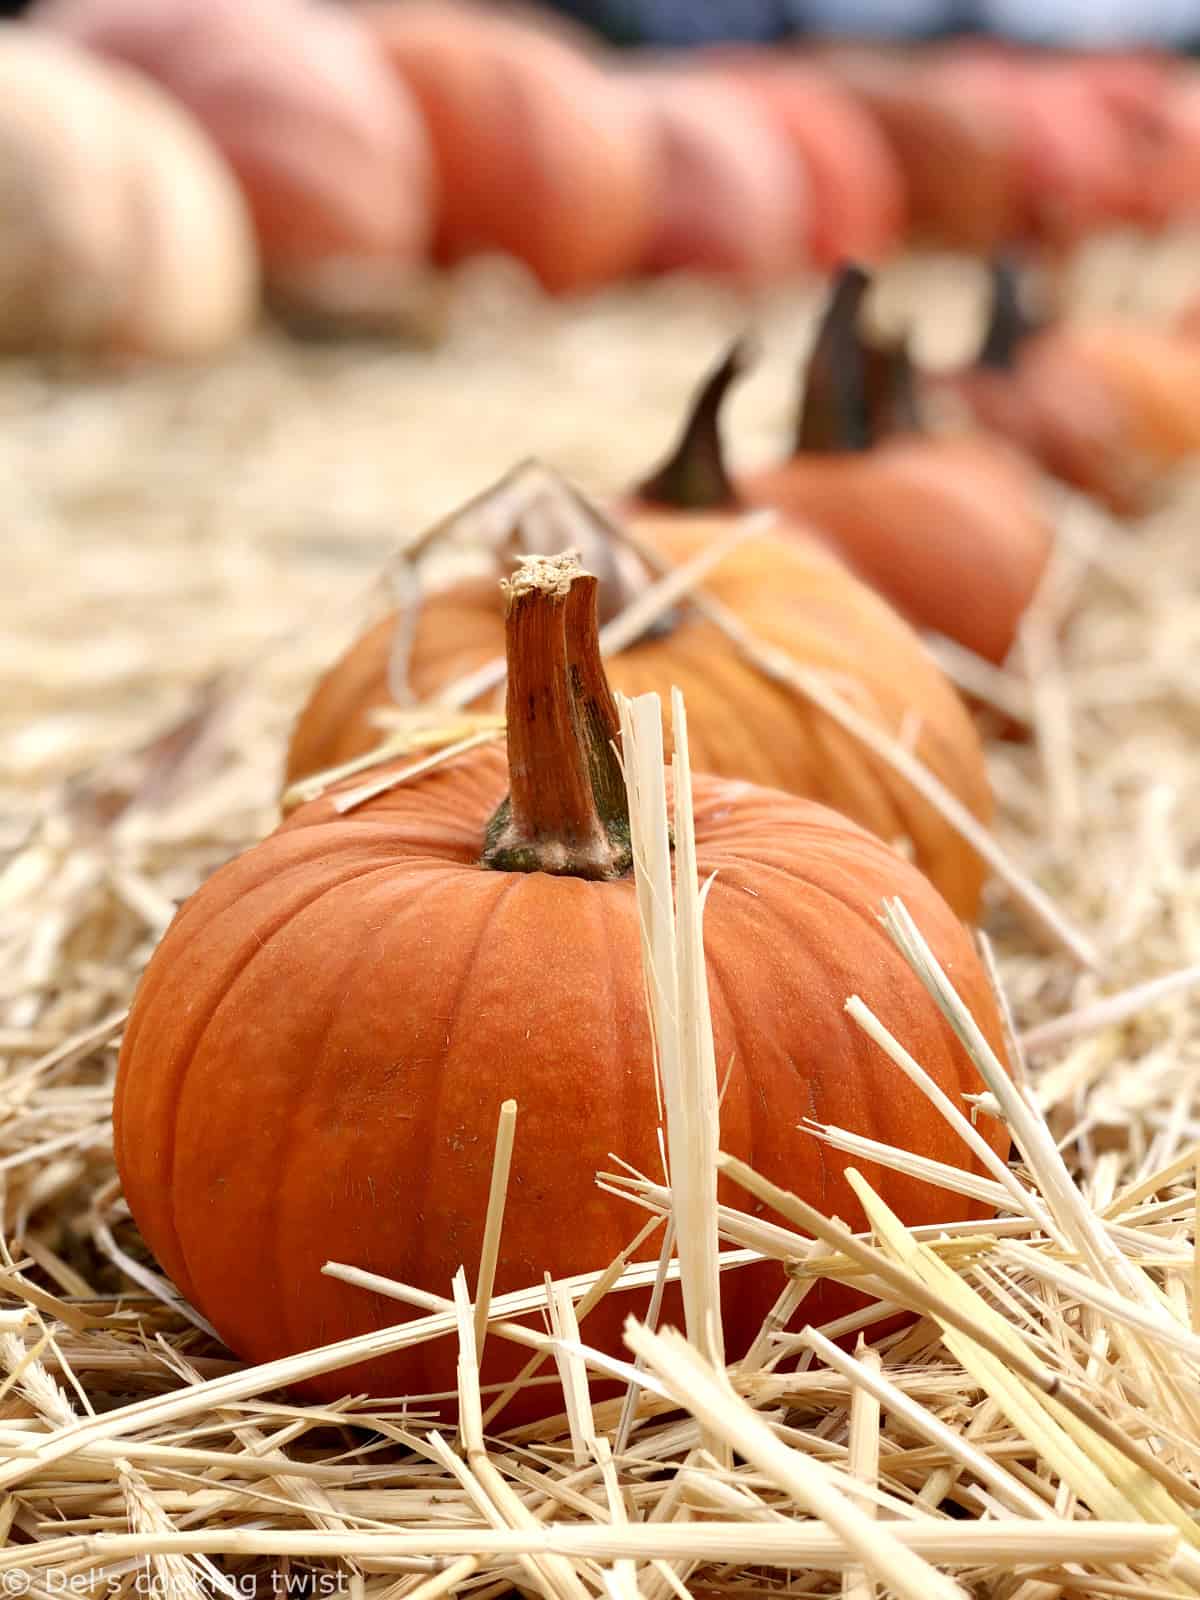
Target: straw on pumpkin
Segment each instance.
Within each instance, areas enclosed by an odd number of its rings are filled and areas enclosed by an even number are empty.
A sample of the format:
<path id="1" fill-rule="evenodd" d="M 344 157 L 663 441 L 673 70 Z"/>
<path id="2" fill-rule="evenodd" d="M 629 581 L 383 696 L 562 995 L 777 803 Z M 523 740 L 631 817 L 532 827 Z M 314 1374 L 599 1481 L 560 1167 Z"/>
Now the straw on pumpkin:
<path id="1" fill-rule="evenodd" d="M 1064 919 L 1049 897 L 1011 861 L 995 839 L 904 745 L 864 717 L 819 674 L 796 663 L 785 652 L 762 641 L 730 609 L 702 592 L 692 594 L 690 603 L 716 624 L 761 671 L 813 702 L 843 728 L 902 775 L 948 821 L 1001 878 L 1032 927 L 1052 942 L 1063 946 L 1083 967 L 1094 967 L 1099 959 L 1088 936 Z M 621 534 L 650 565 L 661 567 L 661 558 L 626 526 Z"/>

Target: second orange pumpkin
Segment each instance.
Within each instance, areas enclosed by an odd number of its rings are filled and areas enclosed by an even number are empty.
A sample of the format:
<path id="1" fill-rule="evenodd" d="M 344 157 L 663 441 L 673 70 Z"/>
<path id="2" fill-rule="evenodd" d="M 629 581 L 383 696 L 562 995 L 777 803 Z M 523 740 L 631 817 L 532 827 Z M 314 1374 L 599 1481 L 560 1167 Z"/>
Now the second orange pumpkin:
<path id="1" fill-rule="evenodd" d="M 693 760 L 698 769 L 748 780 L 823 801 L 888 841 L 909 841 L 915 859 L 961 916 L 975 916 L 985 874 L 982 862 L 951 825 L 886 763 L 815 707 L 763 674 L 716 624 L 685 604 L 665 629 L 634 643 L 607 663 L 613 686 L 629 694 L 680 687 L 687 698 Z M 832 555 L 797 530 L 792 538 L 762 534 L 728 553 L 704 580 L 703 590 L 735 613 L 759 639 L 817 673 L 882 730 L 911 744 L 918 757 L 982 823 L 990 820 L 992 805 L 980 741 L 963 704 L 911 629 Z M 374 715 L 393 704 L 390 669 L 398 617 L 392 613 L 359 639 L 319 683 L 297 721 L 287 756 L 290 781 L 341 763 L 376 747 L 384 734 Z M 408 652 L 409 687 L 417 702 L 432 699 L 450 684 L 503 654 L 503 611 L 495 582 L 471 580 L 428 595 L 418 609 Z M 646 513 L 633 520 L 633 530 L 670 564 L 687 562 L 729 527 L 727 518 Z M 576 542 L 573 529 L 564 535 L 560 549 Z"/>

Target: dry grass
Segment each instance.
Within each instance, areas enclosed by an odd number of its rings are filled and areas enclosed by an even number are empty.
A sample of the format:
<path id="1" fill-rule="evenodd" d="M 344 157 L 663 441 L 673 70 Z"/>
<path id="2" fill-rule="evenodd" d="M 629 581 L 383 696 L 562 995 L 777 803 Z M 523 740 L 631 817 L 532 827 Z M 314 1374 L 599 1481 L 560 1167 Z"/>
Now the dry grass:
<path id="1" fill-rule="evenodd" d="M 1021 1160 L 972 1183 L 1000 1215 L 935 1236 L 903 1228 L 865 1191 L 874 1231 L 862 1239 L 776 1195 L 797 1233 L 715 1205 L 713 1128 L 695 1109 L 715 1096 L 692 885 L 673 911 L 663 886 L 665 819 L 653 785 L 655 718 L 637 704 L 640 852 L 671 1186 L 606 1175 L 630 1199 L 630 1232 L 686 1221 L 686 1249 L 630 1271 L 644 1284 L 682 1273 L 691 1340 L 632 1327 L 625 1400 L 591 1403 L 587 1311 L 622 1273 L 494 1298 L 479 1264 L 374 1346 L 459 1330 L 462 1437 L 436 1435 L 401 1407 L 300 1407 L 277 1388 L 290 1373 L 350 1359 L 337 1351 L 248 1372 L 178 1308 L 148 1265 L 113 1183 L 108 1112 L 116 1045 L 133 981 L 181 897 L 272 822 L 286 724 L 315 669 L 348 634 L 390 549 L 522 456 L 540 454 L 595 488 L 621 483 L 667 440 L 687 382 L 746 313 L 732 302 L 680 284 L 606 300 L 569 316 L 541 306 L 505 276 L 480 272 L 467 282 L 448 345 L 434 353 L 298 348 L 265 338 L 210 373 L 67 380 L 12 366 L 0 374 L 0 465 L 7 529 L 0 555 L 0 838 L 3 1256 L 0 1260 L 0 1592 L 198 1595 L 344 1592 L 372 1600 L 521 1589 L 549 1596 L 984 1595 L 1009 1600 L 1200 1592 L 1200 1295 L 1196 1254 L 1200 945 L 1197 656 L 1200 645 L 1200 482 L 1183 474 L 1141 527 L 1119 527 L 1073 499 L 1058 504 L 1063 554 L 1015 669 L 990 687 L 1033 720 L 1035 742 L 992 748 L 1004 852 L 1096 949 L 1094 969 L 1034 933 L 1001 883 L 986 925 L 998 974 L 1026 1054 L 1019 1088 L 1009 1087 L 943 993 L 1015 1136 Z M 495 1436 L 474 1358 L 485 1337 L 521 1337 L 564 1396 L 560 1422 Z M 817 1274 L 843 1278 L 921 1313 L 910 1327 L 852 1355 L 830 1340 L 854 1329 L 780 1330 Z M 715 1275 L 764 1254 L 794 1263 L 790 1286 L 748 1358 L 725 1374 L 713 1312 Z M 738 400 L 733 419 L 750 457 L 773 446 L 806 307 L 761 307 L 773 361 Z M 851 1013 L 881 1044 L 881 1072 L 921 1070 L 859 1005 Z M 936 994 L 941 982 L 898 907 L 889 926 Z M 824 1128 L 848 1162 L 912 1160 Z M 1079 275 L 1088 296 L 1102 299 L 1104 257 Z M 506 1114 L 491 1213 L 501 1227 Z M 506 1320 L 544 1307 L 543 1336 Z"/>

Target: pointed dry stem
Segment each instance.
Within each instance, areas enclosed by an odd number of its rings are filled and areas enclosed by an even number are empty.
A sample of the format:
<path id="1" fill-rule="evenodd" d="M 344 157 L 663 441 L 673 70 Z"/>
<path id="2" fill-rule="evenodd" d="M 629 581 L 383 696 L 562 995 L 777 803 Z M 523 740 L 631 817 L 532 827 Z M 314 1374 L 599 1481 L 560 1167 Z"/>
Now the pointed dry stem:
<path id="1" fill-rule="evenodd" d="M 729 391 L 749 366 L 753 354 L 747 340 L 737 340 L 702 384 L 693 401 L 679 439 L 667 460 L 637 489 L 638 498 L 651 505 L 683 510 L 712 510 L 737 507 L 740 498 L 726 465 L 721 438 L 720 414 Z"/>
<path id="2" fill-rule="evenodd" d="M 869 443 L 865 401 L 865 361 L 857 323 L 870 283 L 868 275 L 856 265 L 846 265 L 838 275 L 812 351 L 808 359 L 803 394 L 794 436 L 794 455 L 865 450 Z"/>
<path id="3" fill-rule="evenodd" d="M 631 865 L 627 797 L 615 747 L 620 725 L 600 662 L 595 579 L 583 571 L 573 553 L 557 558 L 528 558 L 507 585 L 506 647 L 508 675 L 506 714 L 510 794 L 490 822 L 481 864 L 493 870 L 546 873 L 596 879 L 620 877 Z"/>

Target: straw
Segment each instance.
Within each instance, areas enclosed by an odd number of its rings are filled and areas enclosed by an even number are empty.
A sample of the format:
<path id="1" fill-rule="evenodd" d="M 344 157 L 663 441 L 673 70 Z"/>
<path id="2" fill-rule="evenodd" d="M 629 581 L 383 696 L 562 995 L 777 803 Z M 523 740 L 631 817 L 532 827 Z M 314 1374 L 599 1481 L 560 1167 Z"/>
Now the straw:
<path id="1" fill-rule="evenodd" d="M 1033 640 L 1041 683 L 942 651 L 957 679 L 1038 734 L 988 745 L 1004 870 L 984 913 L 996 980 L 1028 1059 L 1014 1091 L 994 1073 L 980 1105 L 949 1117 L 960 1141 L 976 1117 L 1002 1115 L 1018 1139 L 1017 1163 L 961 1176 L 849 1129 L 819 1128 L 827 1161 L 874 1164 L 884 1201 L 894 1172 L 969 1191 L 995 1218 L 902 1228 L 866 1194 L 875 1231 L 845 1239 L 831 1217 L 760 1212 L 749 1190 L 708 1188 L 712 1087 L 702 1025 L 682 1040 L 663 1022 L 691 1129 L 685 1147 L 667 1130 L 668 1173 L 630 1174 L 615 1147 L 597 1198 L 627 1208 L 626 1247 L 612 1265 L 547 1287 L 538 1264 L 510 1291 L 500 1213 L 504 1138 L 477 1236 L 490 1242 L 458 1284 L 397 1285 L 356 1259 L 334 1269 L 410 1319 L 365 1339 L 249 1369 L 188 1314 L 147 1254 L 115 1186 L 109 1116 L 121 1034 L 141 970 L 178 906 L 213 871 L 276 824 L 284 744 L 312 683 L 378 609 L 378 574 L 390 556 L 499 474 L 535 454 L 590 490 L 618 493 L 669 439 L 698 363 L 745 319 L 736 297 L 674 279 L 559 307 L 491 265 L 463 274 L 445 346 L 436 351 L 294 346 L 268 331 L 212 366 L 81 378 L 14 361 L 0 371 L 6 533 L 0 551 L 0 1170 L 1 1575 L 39 1593 L 122 1594 L 169 1576 L 179 1593 L 339 1593 L 361 1600 L 599 1594 L 652 1599 L 890 1593 L 894 1571 L 991 1600 L 1200 1594 L 1197 1211 L 1200 894 L 1195 764 L 1199 474 L 1176 473 L 1137 528 L 1050 497 L 1068 571 L 1052 599 L 1070 626 Z M 759 306 L 765 362 L 730 416 L 739 465 L 776 458 L 811 305 L 790 288 Z M 784 1263 L 786 1284 L 749 1350 L 684 1347 L 650 1315 L 653 1293 L 687 1273 L 698 1340 L 715 1303 L 759 1260 Z M 357 1363 L 428 1339 L 462 1340 L 469 1442 L 434 1421 L 456 1397 L 362 1395 Z M 348 793 L 462 742 L 501 731 L 494 713 L 405 707 L 380 719 L 388 749 L 340 770 Z M 1197 278 L 1197 239 L 1120 245 L 1120 280 L 1146 302 L 1167 277 L 1178 299 Z M 701 887 L 677 851 L 670 893 L 678 971 L 699 1025 Z M 906 261 L 887 292 L 928 333 L 945 322 L 945 260 Z M 658 1344 L 612 1358 L 593 1348 L 609 1293 L 631 1291 Z M 870 1044 L 874 1095 L 934 1070 L 905 1023 Z M 427 588 L 496 564 L 442 535 L 405 557 Z M 808 1328 L 815 1289 L 828 1280 L 883 1293 L 887 1303 Z M 342 1371 L 343 1397 L 319 1405 L 289 1383 Z M 517 1358 L 511 1383 L 479 1376 L 478 1352 Z M 516 1425 L 507 1407 L 537 1395 L 548 1418 Z M 786 693 L 823 693 L 771 658 Z M 669 580 L 703 603 L 702 573 Z"/>

